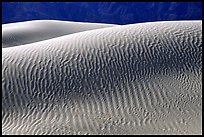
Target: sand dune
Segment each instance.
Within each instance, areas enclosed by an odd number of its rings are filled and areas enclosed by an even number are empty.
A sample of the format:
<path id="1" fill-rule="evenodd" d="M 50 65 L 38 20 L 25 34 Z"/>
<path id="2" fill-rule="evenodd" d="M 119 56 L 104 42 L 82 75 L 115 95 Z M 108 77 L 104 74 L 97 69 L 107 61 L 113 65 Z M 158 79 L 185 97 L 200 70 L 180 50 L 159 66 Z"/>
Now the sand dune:
<path id="1" fill-rule="evenodd" d="M 108 27 L 117 26 L 119 25 L 108 24 L 90 23 L 74 22 L 66 21 L 46 20 L 37 20 L 35 21 L 30 21 L 15 23 L 6 24 L 2 25 L 2 47 L 10 47 L 15 46 L 32 43 L 57 37 L 61 36 L 75 33 L 90 30 Z"/>
<path id="2" fill-rule="evenodd" d="M 2 134 L 201 134 L 202 132 L 202 75 L 202 21 L 168 21 L 164 22 L 155 22 L 135 24 L 85 31 L 25 45 L 7 48 L 2 48 Z"/>

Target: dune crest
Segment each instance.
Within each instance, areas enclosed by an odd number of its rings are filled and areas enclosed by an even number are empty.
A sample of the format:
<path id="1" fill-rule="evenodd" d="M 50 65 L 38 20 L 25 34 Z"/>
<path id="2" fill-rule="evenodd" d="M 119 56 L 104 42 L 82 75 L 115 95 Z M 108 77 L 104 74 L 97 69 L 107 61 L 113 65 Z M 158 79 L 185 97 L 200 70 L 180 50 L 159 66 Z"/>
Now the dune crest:
<path id="1" fill-rule="evenodd" d="M 37 20 L 33 21 L 27 21 L 23 22 L 6 24 L 2 25 L 2 46 L 3 48 L 17 46 L 31 43 L 50 39 L 66 35 L 84 31 L 109 27 L 117 26 L 119 25 L 107 24 L 93 23 L 75 22 L 67 21 L 49 20 Z"/>
<path id="2" fill-rule="evenodd" d="M 126 25 L 87 31 L 59 37 L 47 40 L 9 48 L 2 48 L 2 134 L 81 134 L 202 134 L 202 41 L 202 21 L 165 21 L 163 22 L 152 22 Z"/>

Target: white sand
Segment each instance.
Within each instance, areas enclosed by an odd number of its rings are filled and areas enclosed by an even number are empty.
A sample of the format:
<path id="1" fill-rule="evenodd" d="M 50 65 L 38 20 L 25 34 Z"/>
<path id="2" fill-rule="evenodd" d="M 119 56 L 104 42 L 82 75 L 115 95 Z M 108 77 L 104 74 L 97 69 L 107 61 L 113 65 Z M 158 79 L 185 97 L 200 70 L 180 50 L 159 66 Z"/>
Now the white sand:
<path id="1" fill-rule="evenodd" d="M 63 36 L 34 43 L 6 48 L 2 48 L 2 134 L 202 134 L 202 58 L 202 21 L 167 21 L 165 22 L 155 22 L 135 24 L 87 31 Z M 32 38 L 31 34 L 28 38 Z"/>
<path id="2" fill-rule="evenodd" d="M 118 26 L 119 25 L 108 24 L 90 23 L 74 22 L 66 21 L 46 20 L 37 20 L 33 21 L 27 21 L 23 22 L 6 24 L 2 25 L 2 48 L 16 46 L 36 42 L 53 38 L 61 36 L 75 33 L 90 30 L 108 27 Z"/>

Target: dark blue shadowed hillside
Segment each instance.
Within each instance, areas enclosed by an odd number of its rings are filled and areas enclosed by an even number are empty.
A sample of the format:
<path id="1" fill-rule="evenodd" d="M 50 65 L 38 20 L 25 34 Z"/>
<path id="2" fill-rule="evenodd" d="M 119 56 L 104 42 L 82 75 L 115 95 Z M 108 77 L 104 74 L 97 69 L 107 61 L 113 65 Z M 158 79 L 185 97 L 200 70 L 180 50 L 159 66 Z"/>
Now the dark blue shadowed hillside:
<path id="1" fill-rule="evenodd" d="M 202 20 L 202 2 L 2 2 L 2 24 L 16 22 L 32 20 L 41 20 L 45 19 L 60 20 L 72 21 L 89 22 L 101 23 L 126 24 L 130 24 L 134 23 L 154 21 L 177 20 Z"/>

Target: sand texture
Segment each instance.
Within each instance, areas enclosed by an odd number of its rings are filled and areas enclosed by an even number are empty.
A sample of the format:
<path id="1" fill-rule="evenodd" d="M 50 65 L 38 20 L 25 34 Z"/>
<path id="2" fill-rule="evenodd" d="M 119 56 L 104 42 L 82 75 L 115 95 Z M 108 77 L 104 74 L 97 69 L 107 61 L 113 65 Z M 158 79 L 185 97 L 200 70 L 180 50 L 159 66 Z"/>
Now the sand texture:
<path id="1" fill-rule="evenodd" d="M 119 26 L 120 25 L 107 24 L 91 23 L 73 22 L 67 21 L 47 20 L 36 20 L 34 21 L 28 21 L 16 23 L 4 24 L 2 26 L 2 46 L 3 48 L 21 45 L 46 40 L 57 37 L 75 33 L 90 30 L 102 28 L 115 26 Z"/>
<path id="2" fill-rule="evenodd" d="M 27 37 L 30 44 L 20 45 L 22 44 L 13 45 L 13 40 L 6 40 L 4 44 L 9 43 L 7 48 L 2 48 L 2 134 L 46 134 L 50 135 L 79 134 L 202 134 L 202 128 L 202 21 L 165 21 L 161 22 L 154 22 L 142 23 L 119 26 L 109 27 L 105 25 L 103 29 L 98 25 L 86 27 L 82 24 L 80 29 L 69 32 L 68 30 L 63 31 L 62 26 L 57 34 L 48 34 L 48 32 L 56 32 L 49 25 L 42 28 L 47 30 L 40 41 L 37 32 L 42 32 L 38 27 L 32 26 L 26 37 L 21 38 L 22 30 L 15 30 L 14 33 L 20 36 L 20 43 L 26 42 Z M 39 42 L 32 41 L 32 36 Z M 47 34 L 49 39 L 45 38 Z"/>

